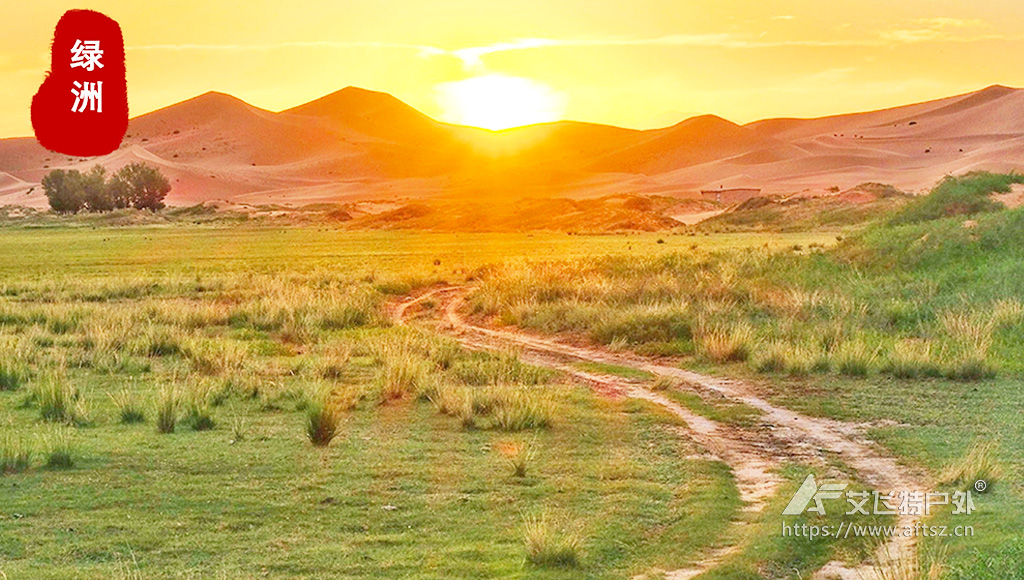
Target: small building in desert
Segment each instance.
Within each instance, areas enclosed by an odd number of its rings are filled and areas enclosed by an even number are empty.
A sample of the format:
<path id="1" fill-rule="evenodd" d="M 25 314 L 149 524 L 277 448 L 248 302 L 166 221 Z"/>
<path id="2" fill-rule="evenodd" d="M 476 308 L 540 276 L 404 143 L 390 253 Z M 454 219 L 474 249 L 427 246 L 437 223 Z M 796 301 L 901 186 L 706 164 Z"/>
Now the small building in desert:
<path id="1" fill-rule="evenodd" d="M 761 189 L 757 188 L 720 188 L 718 189 L 701 190 L 701 195 L 704 200 L 713 201 L 726 205 L 732 205 L 744 202 L 755 197 L 759 197 L 761 193 Z"/>

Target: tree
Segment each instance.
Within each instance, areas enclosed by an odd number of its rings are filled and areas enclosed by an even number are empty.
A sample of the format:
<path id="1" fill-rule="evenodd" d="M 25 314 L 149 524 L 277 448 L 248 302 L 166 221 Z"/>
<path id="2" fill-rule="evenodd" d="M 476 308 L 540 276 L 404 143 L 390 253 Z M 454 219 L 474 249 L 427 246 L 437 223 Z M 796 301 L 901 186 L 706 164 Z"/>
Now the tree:
<path id="1" fill-rule="evenodd" d="M 72 213 L 85 209 L 96 212 L 102 212 L 131 207 L 142 209 L 157 210 L 165 207 L 163 200 L 171 188 L 169 182 L 158 170 L 141 163 L 126 165 L 108 180 L 106 171 L 101 165 L 96 165 L 84 174 L 76 170 L 53 170 L 43 178 L 42 183 L 52 210 L 57 213 Z"/>
<path id="2" fill-rule="evenodd" d="M 82 174 L 76 170 L 55 170 L 44 176 L 41 182 L 52 210 L 57 213 L 74 213 L 84 208 L 85 202 L 82 185 Z"/>
<path id="3" fill-rule="evenodd" d="M 158 170 L 141 163 L 134 163 L 125 166 L 114 175 L 109 185 L 111 198 L 116 207 L 133 207 L 139 209 L 159 210 L 165 207 L 163 200 L 171 188 L 169 182 Z"/>
<path id="4" fill-rule="evenodd" d="M 82 193 L 82 197 L 86 208 L 90 211 L 104 212 L 113 210 L 115 206 L 106 178 L 106 172 L 105 168 L 97 164 L 88 172 L 81 175 L 80 181 Z"/>

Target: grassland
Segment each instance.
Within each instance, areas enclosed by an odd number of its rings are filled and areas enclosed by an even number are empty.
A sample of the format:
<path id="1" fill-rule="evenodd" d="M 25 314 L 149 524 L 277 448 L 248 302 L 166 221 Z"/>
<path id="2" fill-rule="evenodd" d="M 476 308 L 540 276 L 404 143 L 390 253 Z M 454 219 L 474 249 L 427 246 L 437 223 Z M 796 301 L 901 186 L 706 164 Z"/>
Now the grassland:
<path id="1" fill-rule="evenodd" d="M 0 571 L 8 578 L 617 578 L 689 565 L 733 535 L 729 521 L 748 520 L 746 547 L 710 574 L 714 579 L 799 578 L 837 555 L 860 559 L 870 550 L 864 543 L 794 542 L 779 537 L 777 514 L 808 468 L 786 464 L 783 490 L 761 518 L 745 515 L 729 470 L 679 434 L 675 418 L 642 401 L 607 399 L 508 353 L 476 354 L 425 332 L 393 327 L 385 311 L 389 300 L 437 282 L 474 285 L 470 308 L 481 317 L 624 351 L 664 357 L 677 364 L 755 382 L 771 401 L 814 415 L 866 423 L 870 435 L 906 464 L 926 470 L 938 488 L 962 487 L 984 474 L 993 486 L 976 498 L 975 538 L 925 538 L 924 547 L 945 554 L 945 579 L 1019 579 L 1024 569 L 1024 435 L 1021 343 L 1024 338 L 1024 210 L 1006 211 L 978 200 L 1007 181 L 978 176 L 944 184 L 937 198 L 909 201 L 865 229 L 788 233 L 603 235 L 358 232 L 318 226 L 278 227 L 270 223 L 174 223 L 116 227 L 88 221 L 11 225 L 0 230 Z M 641 369 L 580 362 L 578 369 L 647 383 L 696 413 L 733 427 L 757 428 L 758 412 L 748 406 L 656 383 Z"/>
<path id="2" fill-rule="evenodd" d="M 115 228 L 72 225 L 51 228 L 17 227 L 0 230 L 0 454 L 3 506 L 0 510 L 0 570 L 9 578 L 364 578 L 620 577 L 689 563 L 717 540 L 740 504 L 727 470 L 670 429 L 675 420 L 640 402 L 607 400 L 519 362 L 514 354 L 484 356 L 391 327 L 381 309 L 389 297 L 438 280 L 462 281 L 500 259 L 531 260 L 561 256 L 666 253 L 694 245 L 720 248 L 834 241 L 835 234 L 740 236 L 573 236 L 550 234 L 443 235 L 183 224 Z M 573 562 L 531 564 L 523 535 L 541 521 L 541 540 L 556 547 L 572 538 Z M 334 440 L 319 448 L 306 437 L 310 418 L 331 422 Z"/>
<path id="3" fill-rule="evenodd" d="M 477 314 L 542 332 L 568 334 L 615 349 L 675 357 L 682 365 L 759 382 L 781 404 L 812 414 L 877 424 L 870 433 L 906 463 L 927 469 L 940 487 L 942 471 L 966 463 L 976 479 L 992 470 L 977 468 L 978 459 L 970 450 L 991 441 L 989 461 L 999 464 L 997 483 L 978 500 L 982 515 L 974 521 L 979 534 L 973 539 L 930 538 L 923 544 L 947 552 L 947 578 L 1020 578 L 1024 567 L 1024 549 L 1018 533 L 1024 523 L 1024 425 L 1018 417 L 1024 406 L 1021 340 L 1024 335 L 1024 210 L 1006 210 L 989 199 L 989 193 L 1003 191 L 1020 177 L 982 174 L 943 181 L 932 195 L 914 201 L 831 249 L 793 246 L 785 251 L 692 252 L 627 260 L 615 257 L 506 266 L 485 279 L 473 301 Z"/>

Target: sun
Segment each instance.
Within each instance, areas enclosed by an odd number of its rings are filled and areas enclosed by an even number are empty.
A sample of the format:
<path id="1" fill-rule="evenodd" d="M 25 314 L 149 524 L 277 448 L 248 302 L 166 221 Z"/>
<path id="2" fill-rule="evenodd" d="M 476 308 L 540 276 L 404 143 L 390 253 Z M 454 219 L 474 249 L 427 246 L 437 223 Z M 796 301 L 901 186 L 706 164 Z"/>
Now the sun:
<path id="1" fill-rule="evenodd" d="M 442 119 L 452 123 L 480 127 L 492 130 L 499 130 L 526 125 L 560 120 L 565 110 L 566 99 L 563 95 L 544 84 L 528 78 L 491 74 L 437 85 L 438 101 L 442 108 Z"/>

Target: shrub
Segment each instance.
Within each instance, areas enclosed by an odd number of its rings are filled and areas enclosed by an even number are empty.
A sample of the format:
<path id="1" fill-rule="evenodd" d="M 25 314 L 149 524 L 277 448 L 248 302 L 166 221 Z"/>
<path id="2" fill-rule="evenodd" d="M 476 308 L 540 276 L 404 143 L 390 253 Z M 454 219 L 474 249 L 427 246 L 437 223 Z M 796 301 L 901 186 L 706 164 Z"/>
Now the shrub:
<path id="1" fill-rule="evenodd" d="M 137 393 L 133 388 L 126 387 L 115 393 L 109 395 L 111 399 L 118 411 L 119 421 L 124 424 L 131 424 L 144 422 L 145 418 L 144 410 L 138 400 Z"/>
<path id="2" fill-rule="evenodd" d="M 579 535 L 573 532 L 558 528 L 550 523 L 546 517 L 526 519 L 523 530 L 526 554 L 528 561 L 535 565 L 545 567 L 575 567 L 579 565 L 581 559 L 582 545 Z"/>
<path id="3" fill-rule="evenodd" d="M 176 427 L 179 401 L 179 396 L 176 386 L 172 384 L 162 386 L 158 394 L 156 418 L 156 427 L 158 432 L 165 434 L 173 433 Z"/>
<path id="4" fill-rule="evenodd" d="M 1011 184 L 1024 182 L 1024 175 L 1014 173 L 1006 174 L 997 174 L 986 172 L 972 172 L 960 177 L 946 176 L 928 195 L 916 199 L 889 220 L 892 225 L 908 224 L 947 217 L 995 211 L 1004 207 L 990 198 L 990 194 L 998 192 L 1003 193 L 1009 192 Z"/>
<path id="5" fill-rule="evenodd" d="M 0 475 L 21 472 L 27 470 L 31 462 L 32 451 L 26 440 L 9 433 L 5 433 L 0 439 Z"/>

